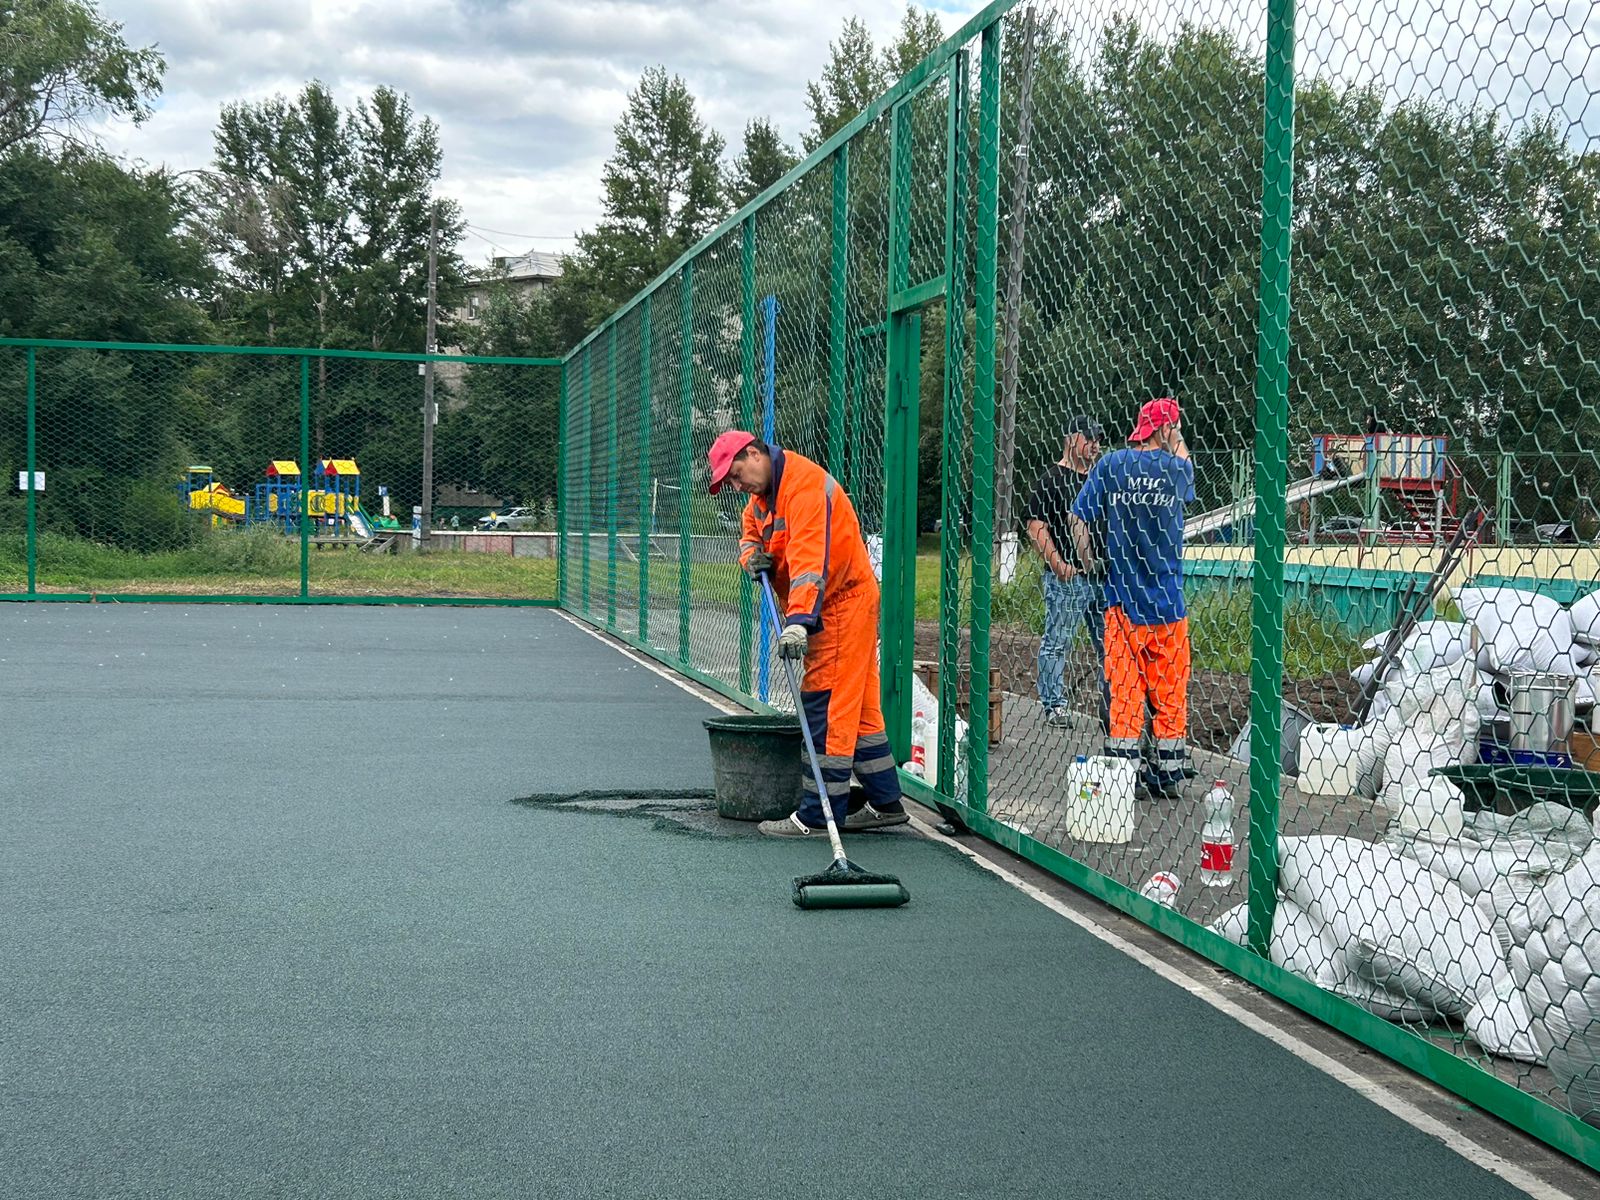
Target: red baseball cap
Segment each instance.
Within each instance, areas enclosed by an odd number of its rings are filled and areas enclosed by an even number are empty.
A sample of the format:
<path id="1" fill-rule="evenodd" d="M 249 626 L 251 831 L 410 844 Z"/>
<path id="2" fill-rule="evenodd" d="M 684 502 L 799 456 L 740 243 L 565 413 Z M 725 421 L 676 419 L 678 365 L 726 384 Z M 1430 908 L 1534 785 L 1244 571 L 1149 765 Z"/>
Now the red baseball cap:
<path id="1" fill-rule="evenodd" d="M 1180 420 L 1179 407 L 1173 398 L 1158 398 L 1148 402 L 1141 407 L 1136 426 L 1127 439 L 1131 442 L 1142 442 L 1148 440 L 1158 430 L 1167 425 L 1176 423 Z"/>
<path id="2" fill-rule="evenodd" d="M 734 458 L 747 447 L 757 440 L 753 434 L 739 430 L 728 430 L 719 435 L 711 445 L 708 455 L 709 467 L 709 493 L 715 495 L 721 490 Z"/>

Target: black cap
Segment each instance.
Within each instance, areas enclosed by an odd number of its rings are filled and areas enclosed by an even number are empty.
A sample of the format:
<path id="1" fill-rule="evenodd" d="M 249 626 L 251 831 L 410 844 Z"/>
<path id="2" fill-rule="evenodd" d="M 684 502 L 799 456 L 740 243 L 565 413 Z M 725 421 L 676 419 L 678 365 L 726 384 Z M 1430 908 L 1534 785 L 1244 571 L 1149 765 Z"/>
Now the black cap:
<path id="1" fill-rule="evenodd" d="M 1103 440 L 1103 427 L 1088 414 L 1078 414 L 1071 418 L 1066 426 L 1064 437 L 1069 438 L 1074 435 L 1081 434 L 1090 440 L 1099 442 Z"/>

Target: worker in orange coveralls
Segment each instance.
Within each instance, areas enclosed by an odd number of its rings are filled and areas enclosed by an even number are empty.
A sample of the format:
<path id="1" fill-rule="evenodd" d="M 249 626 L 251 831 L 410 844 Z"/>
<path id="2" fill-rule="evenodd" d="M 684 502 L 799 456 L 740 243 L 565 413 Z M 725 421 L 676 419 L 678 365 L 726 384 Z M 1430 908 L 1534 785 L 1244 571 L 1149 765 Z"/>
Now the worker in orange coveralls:
<path id="1" fill-rule="evenodd" d="M 749 496 L 743 515 L 740 562 L 753 578 L 769 572 L 784 625 L 776 646 L 779 657 L 804 661 L 802 699 L 834 820 L 846 831 L 880 828 L 908 822 L 881 708 L 878 656 L 880 590 L 851 500 L 821 465 L 795 452 L 761 442 L 747 431 L 731 430 L 718 435 L 709 452 L 711 494 L 728 485 Z M 825 831 L 825 818 L 811 773 L 804 763 L 801 807 L 788 817 L 759 823 L 760 832 L 773 836 L 808 836 Z M 862 785 L 866 801 L 850 813 L 852 770 Z"/>
<path id="2" fill-rule="evenodd" d="M 1187 694 L 1191 673 L 1191 647 L 1184 599 L 1182 551 L 1185 503 L 1194 501 L 1194 468 L 1181 431 L 1179 405 L 1167 396 L 1144 404 L 1128 440 L 1130 445 L 1100 459 L 1086 478 L 1070 511 L 1074 541 L 1086 566 L 1093 563 L 1090 524 L 1103 523 L 1107 563 L 1105 631 L 1106 672 L 1111 692 L 1106 755 L 1136 760 L 1148 703 L 1157 762 L 1141 776 L 1142 790 L 1149 799 L 1176 799 L 1190 773 L 1186 740 Z"/>

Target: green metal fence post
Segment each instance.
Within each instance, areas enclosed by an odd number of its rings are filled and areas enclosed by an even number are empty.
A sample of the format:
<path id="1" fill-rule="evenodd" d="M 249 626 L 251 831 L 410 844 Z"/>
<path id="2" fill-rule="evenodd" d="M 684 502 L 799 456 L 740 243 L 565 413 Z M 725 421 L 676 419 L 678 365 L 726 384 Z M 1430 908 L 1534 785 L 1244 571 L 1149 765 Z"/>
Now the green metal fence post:
<path id="1" fill-rule="evenodd" d="M 937 779 L 943 793 L 964 800 L 957 779 L 956 713 L 960 691 L 959 666 L 961 541 L 959 531 L 963 502 L 961 456 L 967 425 L 964 355 L 965 351 L 967 160 L 968 53 L 963 49 L 952 58 L 948 83 L 945 242 L 945 367 L 943 385 L 944 412 L 941 473 L 942 491 L 939 600 L 940 615 L 938 752 Z M 973 676 L 968 683 L 970 736 L 970 714 L 987 705 L 987 680 Z"/>
<path id="2" fill-rule="evenodd" d="M 989 718 L 987 683 L 990 665 L 996 453 L 995 434 L 995 391 L 1000 145 L 1001 19 L 983 30 L 980 52 L 979 87 L 978 203 L 976 212 L 974 390 L 972 426 L 973 474 L 971 568 L 970 659 L 974 689 L 982 689 L 983 702 L 970 705 L 968 759 L 968 804 L 978 812 L 987 811 Z"/>
<path id="3" fill-rule="evenodd" d="M 1371 448 L 1367 454 L 1367 472 L 1365 494 L 1365 543 L 1370 547 L 1376 545 L 1379 538 L 1379 525 L 1382 508 L 1382 456 L 1379 449 L 1382 435 L 1374 433 L 1371 437 Z"/>
<path id="4" fill-rule="evenodd" d="M 584 614 L 589 615 L 591 608 L 592 541 L 593 525 L 592 515 L 593 499 L 592 489 L 593 423 L 594 410 L 593 395 L 592 346 L 582 352 L 584 446 L 583 451 L 583 527 L 581 552 L 581 606 Z"/>
<path id="5" fill-rule="evenodd" d="M 755 251 L 756 241 L 755 218 L 753 214 L 743 221 L 741 251 L 740 428 L 759 434 L 755 427 L 756 345 L 755 296 Z M 752 685 L 754 611 L 752 583 L 742 571 L 739 578 L 740 615 L 739 690 L 749 696 Z"/>
<path id="6" fill-rule="evenodd" d="M 915 308 L 895 309 L 895 297 L 907 289 L 909 272 L 912 131 L 909 105 L 903 102 L 893 110 L 891 131 L 889 251 L 887 269 L 887 408 L 884 439 L 883 576 L 880 652 L 880 668 L 886 731 L 898 761 L 910 757 L 911 713 L 909 679 L 914 645 L 915 527 L 915 440 L 918 428 L 921 316 Z"/>
<path id="7" fill-rule="evenodd" d="M 1501 450 L 1497 470 L 1496 521 L 1498 545 L 1509 546 L 1512 540 L 1513 499 L 1512 494 L 1512 455 Z"/>
<path id="8" fill-rule="evenodd" d="M 309 493 L 309 478 L 312 472 L 310 457 L 310 356 L 300 356 L 300 410 L 301 424 L 299 485 L 300 543 L 300 595 L 303 599 L 309 595 L 309 559 L 310 515 L 308 511 Z"/>
<path id="9" fill-rule="evenodd" d="M 606 479 L 607 577 L 607 628 L 615 633 L 617 610 L 617 582 L 618 458 L 618 406 L 616 356 L 616 327 L 613 323 L 609 333 L 607 349 L 607 381 L 606 450 L 607 456 Z"/>
<path id="10" fill-rule="evenodd" d="M 1294 0 L 1269 0 L 1266 66 L 1256 433 L 1256 495 L 1252 619 L 1250 776 L 1250 847 L 1248 871 L 1248 947 L 1267 959 L 1277 898 L 1277 838 L 1282 728 L 1285 501 L 1287 483 L 1290 289 L 1294 128 Z"/>
<path id="11" fill-rule="evenodd" d="M 678 636 L 679 662 L 687 666 L 690 662 L 690 627 L 692 542 L 691 475 L 693 412 L 693 262 L 682 267 L 679 366 L 681 421 L 679 448 L 679 623 Z"/>
<path id="12" fill-rule="evenodd" d="M 570 435 L 568 379 L 567 363 L 563 362 L 559 368 L 558 403 L 557 521 L 558 539 L 557 585 L 556 596 L 558 604 L 567 606 L 567 558 L 569 547 L 567 524 L 570 512 L 568 494 L 570 484 L 567 442 Z"/>
<path id="13" fill-rule="evenodd" d="M 653 484 L 651 469 L 651 426 L 652 422 L 651 375 L 652 297 L 646 296 L 640 308 L 640 380 L 639 469 L 638 618 L 637 636 L 642 643 L 649 644 L 649 609 L 650 605 L 649 578 L 650 545 L 654 531 L 651 523 Z"/>
<path id="14" fill-rule="evenodd" d="M 848 310 L 849 215 L 849 146 L 847 142 L 835 152 L 831 165 L 832 181 L 831 244 L 829 308 L 829 357 L 827 443 L 827 470 L 837 480 L 844 483 L 847 367 L 849 359 Z"/>
<path id="15" fill-rule="evenodd" d="M 37 374 L 36 347 L 29 346 L 26 352 L 26 446 L 28 479 L 26 545 L 28 584 L 28 595 L 35 595 L 37 591 L 37 501 L 35 488 L 37 465 Z"/>

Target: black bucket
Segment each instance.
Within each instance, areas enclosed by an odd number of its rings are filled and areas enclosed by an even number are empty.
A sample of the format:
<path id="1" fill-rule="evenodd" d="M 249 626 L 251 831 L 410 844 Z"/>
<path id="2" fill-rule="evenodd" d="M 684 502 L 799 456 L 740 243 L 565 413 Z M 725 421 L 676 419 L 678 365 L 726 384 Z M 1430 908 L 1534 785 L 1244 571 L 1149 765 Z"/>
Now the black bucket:
<path id="1" fill-rule="evenodd" d="M 804 765 L 802 733 L 798 721 L 792 717 L 780 715 L 741 715 L 710 718 L 702 722 L 709 733 L 713 766 L 716 807 L 721 816 L 739 820 L 756 821 L 785 818 L 799 807 L 801 788 L 801 770 Z"/>

